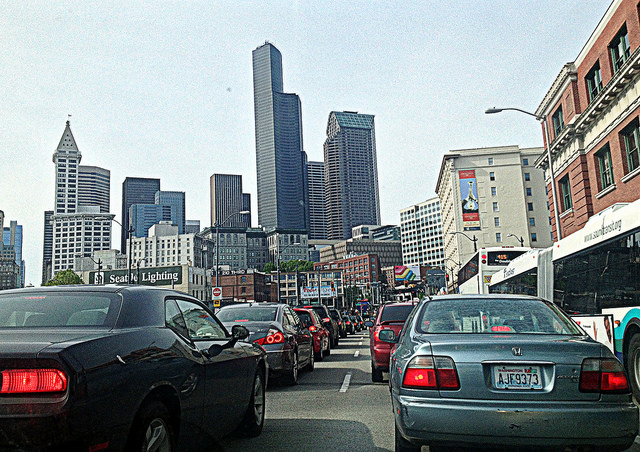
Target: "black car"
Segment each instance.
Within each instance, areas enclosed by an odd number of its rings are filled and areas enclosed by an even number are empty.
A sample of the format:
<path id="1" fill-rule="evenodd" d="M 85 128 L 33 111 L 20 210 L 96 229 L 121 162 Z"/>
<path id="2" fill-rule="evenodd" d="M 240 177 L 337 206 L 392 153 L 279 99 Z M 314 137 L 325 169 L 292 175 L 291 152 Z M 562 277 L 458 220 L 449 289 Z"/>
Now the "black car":
<path id="1" fill-rule="evenodd" d="M 348 335 L 347 334 L 346 326 L 343 320 L 342 316 L 338 310 L 334 308 L 330 308 L 329 311 L 331 316 L 338 324 L 339 334 L 340 338 L 344 338 Z"/>
<path id="2" fill-rule="evenodd" d="M 282 303 L 238 303 L 222 307 L 217 314 L 218 318 L 225 326 L 242 325 L 246 326 L 250 333 L 250 341 L 261 346 L 267 354 L 270 373 L 275 377 L 280 378 L 285 384 L 294 385 L 298 382 L 299 369 L 305 368 L 312 371 L 315 364 L 313 336 L 290 306 Z"/>
<path id="3" fill-rule="evenodd" d="M 267 373 L 266 353 L 259 347 L 243 341 L 249 334 L 246 328 L 237 325 L 230 334 L 209 309 L 197 299 L 177 291 L 141 286 L 59 286 L 0 291 L 0 369 L 2 381 L 0 392 L 0 449 L 37 450 L 152 450 L 175 451 L 179 436 L 189 436 L 200 430 L 218 438 L 237 429 L 245 435 L 256 436 L 262 431 Z"/>
<path id="4" fill-rule="evenodd" d="M 329 331 L 330 335 L 330 341 L 331 349 L 338 346 L 340 336 L 338 323 L 333 319 L 331 315 L 327 306 L 320 304 L 315 304 L 311 305 L 298 306 L 309 309 L 314 309 L 317 314 L 319 315 L 326 327 Z M 329 349 L 326 354 L 330 353 Z"/>

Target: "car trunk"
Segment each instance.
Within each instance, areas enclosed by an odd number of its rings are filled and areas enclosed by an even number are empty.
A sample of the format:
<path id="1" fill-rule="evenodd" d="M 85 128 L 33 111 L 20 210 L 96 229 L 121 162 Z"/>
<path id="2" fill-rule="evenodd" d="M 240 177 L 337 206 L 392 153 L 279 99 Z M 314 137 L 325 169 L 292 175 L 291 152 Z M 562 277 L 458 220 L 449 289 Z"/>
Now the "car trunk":
<path id="1" fill-rule="evenodd" d="M 521 400 L 576 401 L 596 400 L 601 396 L 597 393 L 584 393 L 579 391 L 581 364 L 585 357 L 599 358 L 601 354 L 601 345 L 585 338 L 551 335 L 517 335 L 449 334 L 438 337 L 430 334 L 431 350 L 434 356 L 448 356 L 454 360 L 460 382 L 460 389 L 453 391 L 439 391 L 441 396 L 447 398 L 455 398 L 497 400 Z"/>

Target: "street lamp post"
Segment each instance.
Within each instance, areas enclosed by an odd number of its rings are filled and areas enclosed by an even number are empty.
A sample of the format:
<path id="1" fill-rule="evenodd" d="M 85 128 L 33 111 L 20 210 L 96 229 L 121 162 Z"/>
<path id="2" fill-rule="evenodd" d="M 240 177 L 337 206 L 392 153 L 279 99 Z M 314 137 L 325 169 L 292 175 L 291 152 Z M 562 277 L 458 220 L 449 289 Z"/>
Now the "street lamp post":
<path id="1" fill-rule="evenodd" d="M 138 259 L 136 263 L 137 269 L 137 283 L 140 284 L 140 265 L 141 261 L 145 261 L 145 265 L 146 264 L 146 260 L 143 256 L 143 258 Z"/>
<path id="2" fill-rule="evenodd" d="M 444 260 L 446 261 L 450 261 L 454 264 L 458 266 L 458 268 L 461 268 L 461 263 L 454 260 L 450 258 L 446 258 L 445 256 Z M 451 282 L 453 288 L 454 286 L 455 288 L 453 279 L 455 267 L 451 267 L 450 269 L 452 277 L 452 281 Z M 444 265 L 445 269 L 445 274 L 447 269 L 446 264 Z M 456 281 L 457 279 L 457 274 L 456 276 Z M 447 289 L 448 291 L 448 286 Z"/>
<path id="3" fill-rule="evenodd" d="M 455 235 L 453 234 L 458 234 L 462 235 L 468 239 L 473 242 L 474 249 L 474 253 L 477 252 L 477 247 L 476 243 L 478 240 L 476 236 L 474 234 L 472 239 L 471 237 L 470 237 L 466 234 L 462 232 L 455 231 L 453 232 L 449 232 L 449 234 Z"/>
<path id="4" fill-rule="evenodd" d="M 513 237 L 520 242 L 520 246 L 523 247 L 524 247 L 524 238 L 521 236 L 519 237 L 511 233 L 506 236 L 508 237 Z"/>
<path id="5" fill-rule="evenodd" d="M 111 220 L 119 225 L 128 232 L 128 237 L 129 242 L 128 265 L 128 276 L 127 280 L 128 284 L 131 284 L 132 274 L 132 233 L 136 231 L 131 225 L 129 228 L 125 228 L 119 221 L 112 218 Z"/>
<path id="6" fill-rule="evenodd" d="M 554 215 L 556 223 L 557 237 L 559 241 L 562 237 L 561 228 L 558 211 L 559 207 L 555 184 L 555 179 L 552 160 L 551 145 L 549 138 L 549 134 L 546 115 L 544 116 L 539 116 L 533 113 L 517 108 L 510 107 L 506 108 L 497 108 L 496 107 L 485 110 L 485 114 L 493 114 L 508 110 L 518 111 L 525 114 L 532 116 L 542 123 L 544 129 L 547 148 L 547 157 L 551 182 L 552 194 L 554 209 Z"/>
<path id="7" fill-rule="evenodd" d="M 231 218 L 236 215 L 250 214 L 250 212 L 246 210 L 235 212 L 228 216 L 221 222 L 216 221 L 215 225 L 216 235 L 216 266 L 215 273 L 216 277 L 215 282 L 215 287 L 218 287 L 219 279 L 218 273 L 219 271 L 219 249 L 220 245 L 219 240 L 219 229 L 220 225 L 224 224 Z M 205 276 L 206 274 L 206 268 L 205 270 Z"/>
<path id="8" fill-rule="evenodd" d="M 100 258 L 96 261 L 90 256 L 85 256 L 87 257 L 98 266 L 98 270 L 97 279 L 94 279 L 94 283 L 97 284 L 102 284 L 103 282 L 101 273 L 102 269 L 102 261 Z M 84 267 L 83 265 L 83 269 L 84 271 Z M 78 257 L 80 256 L 75 256 Z"/>

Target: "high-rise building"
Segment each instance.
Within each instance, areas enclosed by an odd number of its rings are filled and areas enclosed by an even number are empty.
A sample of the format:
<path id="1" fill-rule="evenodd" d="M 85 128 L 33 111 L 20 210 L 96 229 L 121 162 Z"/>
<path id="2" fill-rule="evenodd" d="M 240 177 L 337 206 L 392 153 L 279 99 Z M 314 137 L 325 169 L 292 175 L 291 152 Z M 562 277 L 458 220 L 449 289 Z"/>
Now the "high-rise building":
<path id="1" fill-rule="evenodd" d="M 169 191 L 158 191 L 155 195 L 155 204 L 165 206 L 169 206 L 171 210 L 171 220 L 179 228 L 179 234 L 184 234 L 185 228 L 185 192 Z"/>
<path id="2" fill-rule="evenodd" d="M 78 207 L 93 206 L 99 206 L 101 214 L 110 212 L 110 171 L 106 169 L 94 166 L 88 166 L 80 165 L 78 168 Z"/>
<path id="3" fill-rule="evenodd" d="M 15 262 L 19 268 L 19 272 L 17 284 L 17 287 L 25 287 L 25 263 L 22 257 L 23 231 L 22 225 L 18 225 L 17 221 L 11 220 L 9 227 L 3 227 L 3 240 L 5 247 L 10 247 L 14 249 L 15 255 Z"/>
<path id="4" fill-rule="evenodd" d="M 380 210 L 374 116 L 355 112 L 335 112 L 330 112 L 327 128 L 327 136 L 324 145 L 326 213 L 329 239 L 340 240 L 351 238 L 352 227 L 360 225 L 380 225 Z"/>
<path id="5" fill-rule="evenodd" d="M 130 223 L 133 228 L 132 236 L 138 238 L 148 236 L 149 230 L 152 226 L 161 222 L 167 222 L 174 225 L 175 223 L 172 217 L 172 209 L 170 205 L 148 204 L 133 204 L 129 210 L 129 215 Z"/>
<path id="6" fill-rule="evenodd" d="M 236 214 L 239 212 L 246 211 L 250 211 L 250 195 L 243 192 L 241 175 L 219 174 L 213 174 L 210 178 L 211 226 L 218 224 L 222 227 L 235 227 L 246 228 L 250 227 L 250 214 Z"/>
<path id="7" fill-rule="evenodd" d="M 160 190 L 160 179 L 141 178 L 133 177 L 126 177 L 123 183 L 122 190 L 122 225 L 125 226 L 121 228 L 121 252 L 126 254 L 126 248 L 128 235 L 128 229 L 130 225 L 129 216 L 129 208 L 134 204 L 155 204 L 155 193 Z"/>
<path id="8" fill-rule="evenodd" d="M 309 238 L 319 240 L 327 239 L 327 222 L 325 202 L 325 167 L 324 162 L 308 161 L 308 171 L 310 227 Z"/>
<path id="9" fill-rule="evenodd" d="M 436 197 L 400 210 L 401 235 L 403 258 L 403 265 L 422 265 L 440 267 L 445 263 L 442 230 L 442 222 L 440 204 L 440 199 Z"/>
<path id="10" fill-rule="evenodd" d="M 41 283 L 43 284 L 52 278 L 52 266 L 53 244 L 53 229 L 52 218 L 54 214 L 54 211 L 44 211 L 44 222 L 43 229 L 44 233 L 43 242 L 43 252 L 42 275 Z"/>
<path id="11" fill-rule="evenodd" d="M 111 225 L 114 215 L 101 213 L 99 205 L 89 206 L 78 206 L 78 168 L 82 156 L 78 148 L 70 128 L 70 122 L 67 120 L 65 130 L 53 157 L 56 173 L 54 216 L 51 217 L 53 242 L 51 269 L 53 277 L 59 271 L 73 268 L 76 256 L 86 257 L 91 256 L 95 250 L 110 250 L 111 238 Z"/>
<path id="12" fill-rule="evenodd" d="M 253 72 L 256 151 L 258 208 L 258 221 L 261 226 L 269 229 L 278 228 L 309 230 L 309 215 L 306 173 L 306 154 L 303 149 L 301 109 L 301 104 L 298 95 L 283 92 L 282 56 L 276 47 L 267 42 L 253 51 Z"/>

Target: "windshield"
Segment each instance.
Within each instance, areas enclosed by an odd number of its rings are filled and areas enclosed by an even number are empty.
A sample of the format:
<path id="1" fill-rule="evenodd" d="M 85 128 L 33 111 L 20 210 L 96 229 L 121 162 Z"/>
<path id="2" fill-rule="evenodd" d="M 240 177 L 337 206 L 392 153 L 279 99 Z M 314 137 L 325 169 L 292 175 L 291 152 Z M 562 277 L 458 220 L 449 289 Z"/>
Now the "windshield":
<path id="1" fill-rule="evenodd" d="M 404 322 L 407 318 L 413 309 L 415 305 L 388 305 L 383 308 L 380 320 L 381 323 Z"/>
<path id="2" fill-rule="evenodd" d="M 112 328 L 119 312 L 121 303 L 120 295 L 106 293 L 68 292 L 57 291 L 53 294 L 40 292 L 6 295 L 0 295 L 0 328 L 30 328 L 53 327 L 89 327 Z"/>
<path id="3" fill-rule="evenodd" d="M 417 320 L 416 329 L 423 333 L 478 333 L 541 334 L 580 335 L 584 334 L 580 328 L 558 308 L 540 300 L 532 299 L 461 299 L 453 297 L 451 299 L 426 302 Z"/>
<path id="4" fill-rule="evenodd" d="M 221 322 L 267 322 L 276 320 L 277 316 L 277 307 L 239 307 L 227 308 L 223 307 L 216 315 Z"/>

